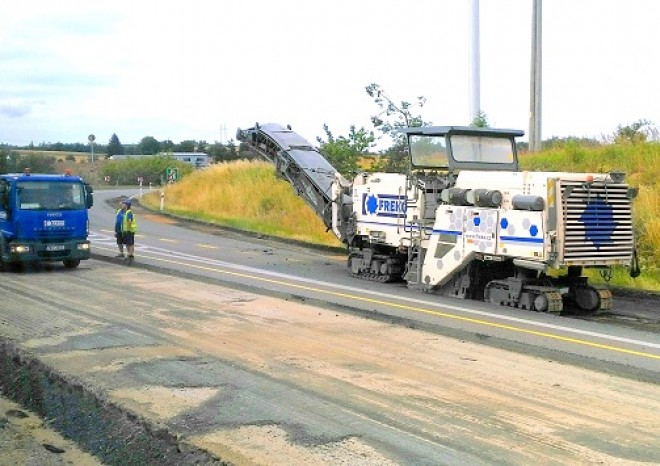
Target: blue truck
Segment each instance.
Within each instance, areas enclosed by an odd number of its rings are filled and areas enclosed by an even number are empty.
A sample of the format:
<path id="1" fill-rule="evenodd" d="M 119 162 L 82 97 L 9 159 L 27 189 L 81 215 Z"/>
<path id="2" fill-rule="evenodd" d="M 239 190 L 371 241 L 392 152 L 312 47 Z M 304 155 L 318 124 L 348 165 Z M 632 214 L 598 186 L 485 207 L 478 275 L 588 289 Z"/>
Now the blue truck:
<path id="1" fill-rule="evenodd" d="M 27 172 L 20 174 L 0 174 L 0 268 L 4 268 L 44 262 L 62 262 L 66 268 L 77 268 L 81 260 L 89 259 L 90 253 L 88 209 L 93 205 L 93 188 L 80 177 L 71 175 L 35 174 Z"/>

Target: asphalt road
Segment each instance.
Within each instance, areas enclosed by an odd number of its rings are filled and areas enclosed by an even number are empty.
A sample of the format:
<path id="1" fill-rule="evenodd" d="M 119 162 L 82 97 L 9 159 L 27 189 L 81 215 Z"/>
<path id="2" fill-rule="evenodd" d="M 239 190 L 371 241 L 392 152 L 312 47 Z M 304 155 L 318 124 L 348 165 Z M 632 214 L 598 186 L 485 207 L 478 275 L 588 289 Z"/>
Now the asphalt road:
<path id="1" fill-rule="evenodd" d="M 485 333 L 477 333 L 474 341 L 407 324 L 357 316 L 351 312 L 310 304 L 309 300 L 273 298 L 276 293 L 264 294 L 143 268 L 90 259 L 74 271 L 58 266 L 4 275 L 0 290 L 13 299 L 0 302 L 0 382 L 66 437 L 71 438 L 105 464 L 172 464 L 310 465 L 565 464 L 659 462 L 657 413 L 660 406 L 660 385 L 643 377 L 658 371 L 635 369 L 641 377 L 624 377 L 618 364 L 572 364 L 564 353 L 548 350 L 537 355 L 530 352 L 501 349 Z M 637 358 L 650 358 L 640 351 Z"/>
<path id="2" fill-rule="evenodd" d="M 3 275 L 0 290 L 9 298 L 0 302 L 0 381 L 56 428 L 108 464 L 202 464 L 229 461 L 236 464 L 336 464 L 359 465 L 420 464 L 606 464 L 660 463 L 658 412 L 660 408 L 660 336 L 654 325 L 654 314 L 621 319 L 589 320 L 545 315 L 420 294 L 401 286 L 357 281 L 346 276 L 341 251 L 321 251 L 183 222 L 136 209 L 139 225 L 135 264 L 128 266 L 113 257 L 116 252 L 112 232 L 114 209 L 103 201 L 130 191 L 98 191 L 90 222 L 95 258 L 70 271 L 57 266 Z"/>
<path id="3" fill-rule="evenodd" d="M 136 241 L 136 254 L 141 265 L 192 276 L 210 281 L 308 301 L 325 306 L 338 306 L 348 311 L 378 319 L 392 321 L 474 341 L 488 339 L 490 344 L 531 354 L 548 355 L 573 363 L 598 368 L 617 368 L 621 373 L 649 380 L 656 380 L 660 353 L 660 300 L 648 299 L 641 306 L 637 298 L 617 298 L 618 313 L 590 319 L 556 316 L 425 294 L 406 288 L 404 284 L 384 284 L 357 280 L 348 276 L 345 269 L 346 255 L 341 251 L 319 250 L 186 222 L 144 211 L 140 212 L 139 231 Z M 137 192 L 109 190 L 96 192 L 97 202 L 92 212 L 91 224 L 93 249 L 97 257 L 110 258 L 117 252 L 112 231 L 114 209 L 105 202 L 120 195 L 134 196 Z"/>

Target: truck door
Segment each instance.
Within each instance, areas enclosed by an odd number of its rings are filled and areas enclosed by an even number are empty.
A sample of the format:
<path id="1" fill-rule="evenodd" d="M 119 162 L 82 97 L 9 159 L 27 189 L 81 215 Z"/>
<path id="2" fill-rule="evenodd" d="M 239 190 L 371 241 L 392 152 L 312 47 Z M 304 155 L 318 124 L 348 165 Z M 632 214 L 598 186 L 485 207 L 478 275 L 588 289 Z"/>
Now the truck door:
<path id="1" fill-rule="evenodd" d="M 0 255 L 4 256 L 6 249 L 6 238 L 12 235 L 13 231 L 10 227 L 9 221 L 12 215 L 11 208 L 11 186 L 5 179 L 0 179 Z"/>
<path id="2" fill-rule="evenodd" d="M 3 178 L 0 182 L 0 222 L 5 222 L 9 219 L 10 215 L 10 193 L 10 185 Z"/>

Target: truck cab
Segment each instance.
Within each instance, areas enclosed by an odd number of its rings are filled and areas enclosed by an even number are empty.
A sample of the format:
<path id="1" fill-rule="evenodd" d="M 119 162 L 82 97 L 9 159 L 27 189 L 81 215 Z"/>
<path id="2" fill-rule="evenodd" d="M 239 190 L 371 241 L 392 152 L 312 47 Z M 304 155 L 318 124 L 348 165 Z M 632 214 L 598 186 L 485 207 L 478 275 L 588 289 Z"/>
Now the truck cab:
<path id="1" fill-rule="evenodd" d="M 0 266 L 62 261 L 67 268 L 76 268 L 81 260 L 89 259 L 90 253 L 88 209 L 93 205 L 93 188 L 79 177 L 70 175 L 34 174 L 28 172 L 21 174 L 0 174 Z"/>

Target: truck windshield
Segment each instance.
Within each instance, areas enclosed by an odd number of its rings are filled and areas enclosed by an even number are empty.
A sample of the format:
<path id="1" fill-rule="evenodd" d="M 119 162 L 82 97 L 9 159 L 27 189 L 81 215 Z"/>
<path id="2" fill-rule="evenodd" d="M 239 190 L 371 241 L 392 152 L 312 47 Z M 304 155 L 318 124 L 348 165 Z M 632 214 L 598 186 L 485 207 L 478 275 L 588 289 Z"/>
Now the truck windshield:
<path id="1" fill-rule="evenodd" d="M 444 168 L 448 167 L 448 161 L 447 150 L 444 136 L 411 135 L 409 138 L 411 161 L 413 165 L 417 167 Z"/>
<path id="2" fill-rule="evenodd" d="M 21 210 L 76 210 L 85 209 L 85 197 L 82 183 L 76 182 L 25 181 L 17 183 L 18 205 Z"/>
<path id="3" fill-rule="evenodd" d="M 458 162 L 474 162 L 496 164 L 510 164 L 514 161 L 513 148 L 513 143 L 511 139 L 500 137 L 489 137 L 466 135 L 452 135 L 450 138 L 453 158 Z"/>

